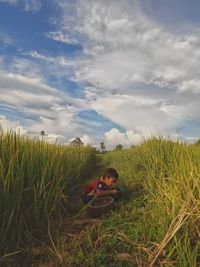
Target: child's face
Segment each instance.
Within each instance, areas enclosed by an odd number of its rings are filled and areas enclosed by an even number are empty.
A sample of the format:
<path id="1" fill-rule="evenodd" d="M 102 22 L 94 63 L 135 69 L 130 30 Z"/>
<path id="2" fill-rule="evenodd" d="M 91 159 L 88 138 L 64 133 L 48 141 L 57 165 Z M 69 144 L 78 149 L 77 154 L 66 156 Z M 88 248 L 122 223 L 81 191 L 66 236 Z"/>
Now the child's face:
<path id="1" fill-rule="evenodd" d="M 105 176 L 104 181 L 108 187 L 111 187 L 116 181 L 116 179 L 111 177 L 112 178 L 108 177 L 106 177 Z"/>

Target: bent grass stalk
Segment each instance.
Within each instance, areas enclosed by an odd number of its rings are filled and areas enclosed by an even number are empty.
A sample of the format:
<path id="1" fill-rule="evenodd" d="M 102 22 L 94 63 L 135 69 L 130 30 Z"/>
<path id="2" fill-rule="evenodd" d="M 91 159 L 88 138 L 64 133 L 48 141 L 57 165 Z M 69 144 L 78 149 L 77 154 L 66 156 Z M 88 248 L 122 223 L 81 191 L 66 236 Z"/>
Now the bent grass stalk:
<path id="1" fill-rule="evenodd" d="M 193 214 L 193 213 L 197 208 L 199 204 L 198 204 L 194 207 L 192 209 L 190 208 L 188 208 L 188 206 L 190 202 L 186 202 L 180 209 L 179 213 L 177 215 L 173 220 L 170 225 L 168 230 L 164 238 L 160 244 L 158 246 L 156 250 L 151 256 L 149 260 L 149 265 L 147 266 L 151 267 L 154 266 L 155 263 L 158 258 L 168 243 L 174 236 L 176 233 L 186 221 L 189 217 L 189 216 Z M 189 211 L 187 210 L 189 209 Z"/>

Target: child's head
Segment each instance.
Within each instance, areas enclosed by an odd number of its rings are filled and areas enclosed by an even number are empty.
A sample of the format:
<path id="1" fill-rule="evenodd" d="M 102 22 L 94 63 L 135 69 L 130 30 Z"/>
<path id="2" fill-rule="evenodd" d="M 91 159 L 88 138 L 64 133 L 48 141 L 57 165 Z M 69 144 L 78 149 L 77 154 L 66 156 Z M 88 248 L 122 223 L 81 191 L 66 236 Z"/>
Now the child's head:
<path id="1" fill-rule="evenodd" d="M 118 179 L 118 175 L 117 171 L 113 168 L 108 168 L 105 172 L 102 178 L 102 179 L 107 185 L 107 186 L 111 187 L 117 180 Z"/>

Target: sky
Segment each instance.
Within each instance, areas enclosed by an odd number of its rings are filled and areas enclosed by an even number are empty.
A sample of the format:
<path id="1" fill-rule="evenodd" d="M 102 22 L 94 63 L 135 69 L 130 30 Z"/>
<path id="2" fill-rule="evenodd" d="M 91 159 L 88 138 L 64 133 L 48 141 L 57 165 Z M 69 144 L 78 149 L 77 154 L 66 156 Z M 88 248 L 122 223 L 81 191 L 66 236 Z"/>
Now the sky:
<path id="1" fill-rule="evenodd" d="M 78 137 L 86 144 L 90 144 L 99 147 L 99 143 L 103 141 L 108 149 L 114 148 L 117 144 L 121 144 L 125 147 L 140 144 L 143 140 L 152 136 L 160 136 L 192 142 L 200 137 L 200 19 L 199 13 L 200 4 L 198 0 L 189 1 L 181 0 L 75 0 L 0 0 L 0 123 L 4 128 L 11 129 L 38 139 L 42 130 L 46 133 L 45 140 L 50 142 L 69 143 L 73 138 Z"/>

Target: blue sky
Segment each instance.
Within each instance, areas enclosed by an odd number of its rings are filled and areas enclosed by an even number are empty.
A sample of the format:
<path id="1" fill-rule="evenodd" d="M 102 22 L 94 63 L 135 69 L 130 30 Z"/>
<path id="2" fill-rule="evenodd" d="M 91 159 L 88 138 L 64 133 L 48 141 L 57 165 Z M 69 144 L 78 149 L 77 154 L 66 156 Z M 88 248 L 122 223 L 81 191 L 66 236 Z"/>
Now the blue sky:
<path id="1" fill-rule="evenodd" d="M 58 137 L 60 143 L 67 143 L 75 137 L 81 137 L 84 143 L 89 143 L 98 146 L 101 141 L 105 142 L 107 148 L 111 148 L 120 143 L 126 146 L 139 143 L 147 137 L 159 135 L 191 141 L 200 137 L 199 103 L 200 97 L 200 18 L 198 12 L 200 8 L 200 1 L 172 0 L 161 1 L 151 0 L 109 0 L 72 0 L 0 0 L 0 123 L 6 128 L 11 128 L 34 137 L 39 136 L 40 130 L 46 130 L 46 141 L 53 141 Z"/>

